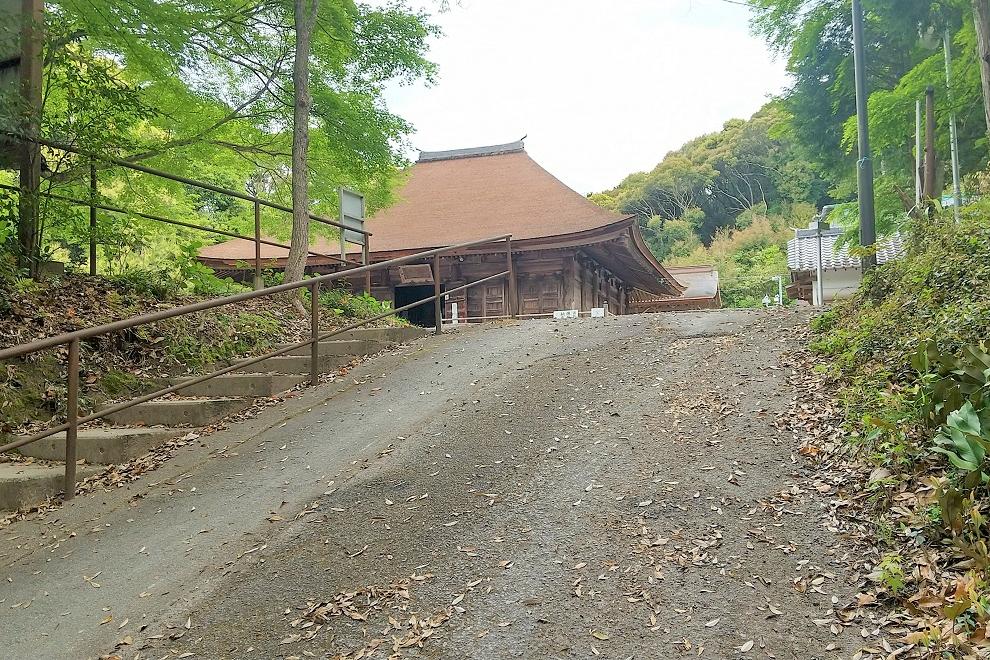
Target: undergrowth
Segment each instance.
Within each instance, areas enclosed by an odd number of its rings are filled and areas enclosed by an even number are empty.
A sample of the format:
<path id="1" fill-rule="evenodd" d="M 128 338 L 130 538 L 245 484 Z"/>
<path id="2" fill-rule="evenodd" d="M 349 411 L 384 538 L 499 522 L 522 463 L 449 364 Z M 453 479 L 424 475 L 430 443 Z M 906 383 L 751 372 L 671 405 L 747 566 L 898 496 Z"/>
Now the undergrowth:
<path id="1" fill-rule="evenodd" d="M 910 611 L 923 601 L 939 613 L 937 641 L 957 649 L 984 643 L 990 634 L 990 556 L 987 519 L 990 512 L 990 344 L 990 202 L 968 206 L 958 224 L 948 213 L 930 220 L 912 221 L 905 256 L 870 272 L 855 295 L 814 320 L 812 350 L 820 355 L 827 380 L 835 386 L 844 409 L 849 451 L 874 467 L 867 483 L 850 485 L 867 494 L 877 541 L 889 549 L 889 558 L 911 555 L 904 565 L 935 566 L 934 570 L 901 571 L 899 559 L 886 561 L 877 575 Z M 919 637 L 911 643 L 933 643 Z"/>
<path id="2" fill-rule="evenodd" d="M 165 378 L 185 374 L 202 374 L 233 360 L 270 351 L 277 344 L 295 342 L 309 335 L 310 321 L 295 314 L 283 298 L 260 298 L 236 305 L 199 312 L 84 340 L 80 347 L 81 382 L 80 409 L 86 413 L 109 403 L 153 390 Z M 72 275 L 40 282 L 28 279 L 9 279 L 0 289 L 0 348 L 202 300 L 202 296 L 189 295 L 168 282 L 150 278 L 93 278 Z M 65 419 L 67 349 L 63 347 L 0 363 L 0 436 Z M 372 297 L 335 289 L 321 293 L 321 326 L 325 331 L 382 314 L 390 306 Z"/>

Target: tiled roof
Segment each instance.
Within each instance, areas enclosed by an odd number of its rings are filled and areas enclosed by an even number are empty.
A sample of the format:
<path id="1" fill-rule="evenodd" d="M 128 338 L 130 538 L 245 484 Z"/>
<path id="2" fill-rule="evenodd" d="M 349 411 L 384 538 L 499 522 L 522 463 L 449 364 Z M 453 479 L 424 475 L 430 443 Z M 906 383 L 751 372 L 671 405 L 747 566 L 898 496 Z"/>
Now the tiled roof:
<path id="1" fill-rule="evenodd" d="M 718 271 L 712 266 L 707 265 L 699 266 L 669 266 L 665 268 L 685 289 L 679 298 L 686 299 L 713 299 L 718 296 L 720 284 Z M 662 299 L 666 299 L 641 291 L 635 291 L 630 298 L 637 303 L 644 304 L 656 302 Z"/>
<path id="2" fill-rule="evenodd" d="M 816 234 L 809 230 L 797 230 L 797 237 L 788 242 L 788 266 L 791 271 L 816 271 L 818 266 L 818 239 Z M 845 231 L 841 229 L 829 229 L 822 232 L 822 267 L 826 270 L 852 269 L 861 267 L 861 258 L 850 255 L 848 243 L 836 251 L 836 245 Z M 882 264 L 900 257 L 904 250 L 903 237 L 898 233 L 878 240 L 877 261 Z"/>
<path id="3" fill-rule="evenodd" d="M 681 284 L 686 288 L 682 294 L 682 298 L 713 298 L 719 293 L 719 275 L 713 266 L 679 266 L 675 267 L 667 267 L 668 272 Z"/>
<path id="4" fill-rule="evenodd" d="M 610 255 L 609 261 L 626 258 L 624 276 L 631 285 L 662 293 L 677 293 L 681 288 L 655 259 L 642 241 L 635 218 L 618 214 L 598 206 L 557 179 L 528 156 L 521 141 L 507 144 L 442 152 L 424 152 L 412 168 L 395 204 L 380 211 L 364 224 L 371 233 L 370 247 L 373 254 L 417 251 L 474 241 L 488 237 L 511 234 L 513 243 L 538 239 L 549 248 L 558 236 L 572 246 L 603 242 L 606 232 L 613 239 L 619 232 L 630 235 L 621 254 Z M 236 239 L 200 250 L 200 256 L 206 263 L 254 259 L 253 242 Z M 285 259 L 286 249 L 262 246 L 262 259 Z M 340 251 L 329 241 L 318 239 L 312 248 L 316 252 L 335 254 Z M 348 252 L 357 251 L 358 246 L 348 246 Z"/>
<path id="5" fill-rule="evenodd" d="M 490 154 L 476 150 L 460 150 L 464 155 L 454 156 L 454 152 L 443 152 L 413 165 L 407 184 L 400 190 L 395 204 L 377 213 L 366 225 L 373 234 L 371 244 L 374 251 L 434 248 L 504 234 L 513 234 L 513 240 L 550 237 L 600 228 L 625 221 L 626 217 L 602 208 L 562 183 L 539 165 L 520 147 Z"/>
<path id="6" fill-rule="evenodd" d="M 420 163 L 443 160 L 450 160 L 459 158 L 487 156 L 499 155 L 524 151 L 524 142 L 521 140 L 516 142 L 504 144 L 481 147 L 466 148 L 444 151 L 437 151 L 433 152 L 421 151 L 419 157 L 418 162 Z"/>
<path id="7" fill-rule="evenodd" d="M 396 203 L 380 211 L 366 222 L 366 229 L 372 232 L 371 249 L 375 252 L 429 249 L 511 233 L 514 240 L 553 237 L 601 228 L 622 223 L 629 218 L 598 206 L 557 179 L 530 158 L 519 142 L 507 145 L 443 152 L 423 152 L 427 159 L 418 161 L 412 168 L 405 186 L 398 192 Z M 253 258 L 252 242 L 235 240 L 205 248 L 200 253 L 202 257 L 216 259 Z M 282 257 L 286 250 L 264 246 L 263 257 Z M 334 250 L 333 241 L 318 241 L 313 250 Z M 358 251 L 357 246 L 349 246 L 348 251 Z"/>

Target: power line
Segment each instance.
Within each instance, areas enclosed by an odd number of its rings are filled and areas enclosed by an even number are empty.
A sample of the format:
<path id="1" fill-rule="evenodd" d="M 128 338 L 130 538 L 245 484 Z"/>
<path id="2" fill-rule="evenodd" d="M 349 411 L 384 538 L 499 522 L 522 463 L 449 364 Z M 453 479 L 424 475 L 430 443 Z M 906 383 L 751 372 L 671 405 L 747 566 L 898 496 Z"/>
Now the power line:
<path id="1" fill-rule="evenodd" d="M 746 7 L 748 8 L 752 8 L 752 5 L 748 2 L 740 0 L 719 0 L 722 2 L 729 4 Z"/>

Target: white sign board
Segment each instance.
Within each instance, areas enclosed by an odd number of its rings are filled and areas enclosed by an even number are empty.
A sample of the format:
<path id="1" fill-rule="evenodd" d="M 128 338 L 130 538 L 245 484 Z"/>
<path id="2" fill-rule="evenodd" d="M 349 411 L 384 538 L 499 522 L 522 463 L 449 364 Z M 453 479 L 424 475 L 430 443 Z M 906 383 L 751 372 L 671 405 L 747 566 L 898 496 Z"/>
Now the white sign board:
<path id="1" fill-rule="evenodd" d="M 342 234 L 342 240 L 348 243 L 364 245 L 367 237 L 359 231 L 351 231 L 364 229 L 365 208 L 364 197 L 358 193 L 342 187 L 340 191 L 340 223 L 347 227 Z"/>
<path id="2" fill-rule="evenodd" d="M 605 315 L 606 309 L 604 308 L 591 308 L 591 318 L 604 318 L 606 314 Z"/>
<path id="3" fill-rule="evenodd" d="M 553 316 L 554 319 L 575 319 L 579 317 L 579 311 L 575 309 L 573 310 L 562 310 L 554 311 Z"/>
<path id="4" fill-rule="evenodd" d="M 458 325 L 459 322 L 458 317 L 458 304 L 455 302 L 451 302 L 451 325 Z"/>

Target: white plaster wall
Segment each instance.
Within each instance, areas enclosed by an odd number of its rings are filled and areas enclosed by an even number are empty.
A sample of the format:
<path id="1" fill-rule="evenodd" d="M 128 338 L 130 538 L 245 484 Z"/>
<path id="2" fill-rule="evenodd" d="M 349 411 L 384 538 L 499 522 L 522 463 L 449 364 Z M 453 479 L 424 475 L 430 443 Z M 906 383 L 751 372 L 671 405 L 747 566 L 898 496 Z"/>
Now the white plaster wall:
<path id="1" fill-rule="evenodd" d="M 857 269 L 844 269 L 842 270 L 828 270 L 823 273 L 825 302 L 853 295 L 858 288 L 861 280 L 861 272 Z M 816 305 L 822 304 L 818 299 L 817 276 L 813 274 L 814 285 L 813 290 Z"/>

